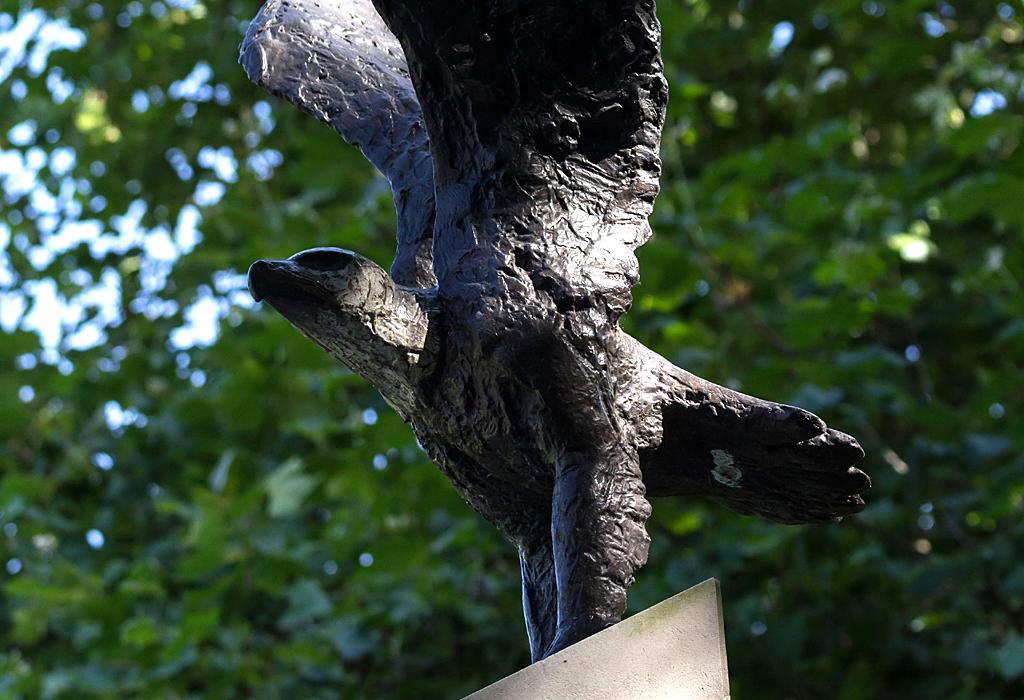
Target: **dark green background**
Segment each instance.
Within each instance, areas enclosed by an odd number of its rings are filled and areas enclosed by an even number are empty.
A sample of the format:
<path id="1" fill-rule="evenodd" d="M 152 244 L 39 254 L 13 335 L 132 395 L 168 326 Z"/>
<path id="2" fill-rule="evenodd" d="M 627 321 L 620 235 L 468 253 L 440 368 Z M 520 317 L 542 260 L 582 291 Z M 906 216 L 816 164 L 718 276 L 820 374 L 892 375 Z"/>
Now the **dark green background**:
<path id="1" fill-rule="evenodd" d="M 33 6 L 83 32 L 83 46 L 16 63 L 0 85 L 0 150 L 36 161 L 67 145 L 78 154 L 70 174 L 43 164 L 36 187 L 55 193 L 70 178 L 72 206 L 57 223 L 92 218 L 110 232 L 134 200 L 145 203 L 140 240 L 96 258 L 84 241 L 32 266 L 33 247 L 55 244 L 30 193 L 9 192 L 0 209 L 0 299 L 14 320 L 0 347 L 0 698 L 455 698 L 528 663 L 515 552 L 463 503 L 417 449 L 410 432 L 360 378 L 337 366 L 268 309 L 239 307 L 239 276 L 251 260 L 329 243 L 356 249 L 387 265 L 393 245 L 393 215 L 385 183 L 326 127 L 257 91 L 235 63 L 241 33 L 257 2 L 0 2 L 0 34 Z M 627 329 L 686 369 L 750 393 L 803 406 L 861 439 L 874 484 L 865 513 L 839 525 L 793 528 L 758 522 L 698 501 L 655 502 L 651 557 L 629 597 L 635 612 L 712 575 L 722 580 L 734 699 L 1024 698 L 1024 119 L 1021 2 L 848 2 L 671 0 L 660 2 L 672 103 L 664 140 L 665 178 Z M 37 333 L 15 329 L 17 299 L 32 281 L 50 279 L 71 302 L 106 272 L 119 282 L 121 314 L 93 348 L 75 349 L 65 341 L 43 353 Z M 165 284 L 143 290 L 154 242 L 218 176 L 204 146 L 239 162 L 221 200 L 200 207 L 202 243 L 173 263 Z M 197 298 L 221 312 L 218 341 L 188 349 L 171 344 Z M 200 62 L 212 69 L 203 90 L 171 88 Z M 55 73 L 71 87 L 66 101 L 56 102 L 47 84 Z M 245 164 L 259 154 L 277 169 L 264 180 Z M 28 142 L 8 131 L 28 119 L 36 126 Z M 105 536 L 99 549 L 86 542 L 92 528 Z"/>

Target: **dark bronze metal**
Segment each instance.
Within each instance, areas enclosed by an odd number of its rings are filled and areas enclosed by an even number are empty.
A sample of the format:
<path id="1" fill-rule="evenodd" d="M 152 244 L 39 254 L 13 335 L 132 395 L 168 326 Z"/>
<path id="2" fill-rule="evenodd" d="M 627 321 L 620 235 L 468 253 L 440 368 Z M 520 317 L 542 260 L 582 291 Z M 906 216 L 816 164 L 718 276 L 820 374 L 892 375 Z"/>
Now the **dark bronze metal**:
<path id="1" fill-rule="evenodd" d="M 324 0 L 270 0 L 252 23 L 242 47 L 242 63 L 252 80 L 333 126 L 391 181 L 398 213 L 398 248 L 391 276 L 363 256 L 338 249 L 315 249 L 282 261 L 258 261 L 249 272 L 250 289 L 325 350 L 369 380 L 412 427 L 424 448 L 465 499 L 515 544 L 520 553 L 525 614 L 533 659 L 542 658 L 621 619 L 634 573 L 647 559 L 649 496 L 705 495 L 734 510 L 785 523 L 830 522 L 862 509 L 869 478 L 855 466 L 864 455 L 856 441 L 801 409 L 760 400 L 705 381 L 676 367 L 620 330 L 618 320 L 629 308 L 640 270 L 633 251 L 652 235 L 648 221 L 660 183 L 659 145 L 667 97 L 654 0 Z"/>

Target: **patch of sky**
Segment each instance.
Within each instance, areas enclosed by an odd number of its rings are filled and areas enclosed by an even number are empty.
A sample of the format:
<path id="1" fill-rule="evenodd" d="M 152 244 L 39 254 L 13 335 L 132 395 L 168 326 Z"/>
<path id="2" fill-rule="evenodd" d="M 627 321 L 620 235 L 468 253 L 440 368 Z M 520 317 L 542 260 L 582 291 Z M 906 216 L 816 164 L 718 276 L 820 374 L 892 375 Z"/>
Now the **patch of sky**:
<path id="1" fill-rule="evenodd" d="M 233 183 L 237 181 L 237 171 L 238 167 L 237 160 L 229 147 L 214 148 L 210 146 L 203 146 L 197 156 L 197 161 L 200 166 L 208 170 L 212 170 L 219 179 L 225 182 Z"/>
<path id="2" fill-rule="evenodd" d="M 933 13 L 923 13 L 921 16 L 921 22 L 925 32 L 930 36 L 934 38 L 938 38 L 942 36 L 946 33 L 946 27 Z"/>
<path id="3" fill-rule="evenodd" d="M 55 254 L 69 250 L 82 243 L 87 243 L 91 244 L 99 238 L 103 230 L 101 223 L 96 220 L 80 220 L 76 221 L 70 221 L 63 225 L 46 239 L 46 247 Z M 94 258 L 99 256 L 93 251 Z"/>
<path id="4" fill-rule="evenodd" d="M 20 147 L 26 147 L 34 143 L 36 138 L 37 123 L 33 120 L 29 119 L 18 123 L 9 129 L 7 135 L 7 139 L 12 145 Z"/>
<path id="5" fill-rule="evenodd" d="M 199 61 L 185 78 L 172 83 L 168 92 L 171 98 L 177 100 L 185 100 L 205 102 L 211 100 L 214 95 L 214 88 L 208 84 L 213 75 L 212 68 L 204 61 Z"/>
<path id="6" fill-rule="evenodd" d="M 110 454 L 103 452 L 98 452 L 93 455 L 93 464 L 98 468 L 104 471 L 108 471 L 112 469 L 114 465 L 114 459 Z"/>
<path id="7" fill-rule="evenodd" d="M 87 531 L 85 538 L 89 547 L 95 550 L 101 549 L 105 543 L 105 535 L 99 530 L 94 528 Z"/>
<path id="8" fill-rule="evenodd" d="M 47 164 L 48 160 L 46 151 L 39 147 L 32 147 L 27 150 L 25 154 L 25 166 L 36 174 Z"/>
<path id="9" fill-rule="evenodd" d="M 769 54 L 774 57 L 780 56 L 791 42 L 794 36 L 794 25 L 788 21 L 783 21 L 776 24 L 773 29 L 771 41 L 768 48 Z"/>
<path id="10" fill-rule="evenodd" d="M 55 348 L 62 338 L 62 328 L 75 321 L 82 311 L 72 309 L 61 303 L 61 298 L 58 292 L 56 283 L 53 279 L 29 280 L 23 287 L 26 297 L 33 299 L 32 303 L 20 324 L 23 330 L 34 331 L 38 334 L 42 346 Z"/>
<path id="11" fill-rule="evenodd" d="M 998 110 L 1004 109 L 1007 105 L 1007 98 L 1001 93 L 991 89 L 984 89 L 977 93 L 970 109 L 971 116 L 976 117 L 986 116 Z"/>
<path id="12" fill-rule="evenodd" d="M 150 104 L 150 99 L 146 91 L 139 89 L 134 91 L 131 98 L 131 102 L 133 110 L 138 113 L 143 113 L 149 110 Z"/>
<path id="13" fill-rule="evenodd" d="M 174 315 L 178 312 L 179 307 L 177 303 L 171 300 L 165 300 L 149 295 L 141 295 L 130 302 L 129 307 L 133 313 L 142 315 L 149 320 L 155 320 L 161 318 L 168 318 Z"/>
<path id="14" fill-rule="evenodd" d="M 246 166 L 249 171 L 255 174 L 260 181 L 265 181 L 271 178 L 276 168 L 280 166 L 283 162 L 283 155 L 278 151 L 274 149 L 264 149 L 251 154 L 246 160 Z"/>
<path id="15" fill-rule="evenodd" d="M 99 370 L 105 373 L 114 373 L 119 371 L 121 363 L 128 353 L 123 346 L 116 346 L 110 350 L 109 355 L 98 359 L 96 365 Z"/>
<path id="16" fill-rule="evenodd" d="M 4 293 L 4 307 L 0 317 L 0 324 L 8 333 L 18 327 L 37 333 L 44 348 L 56 348 L 63 340 L 67 349 L 83 350 L 93 347 L 106 340 L 104 328 L 121 323 L 121 291 L 120 276 L 114 269 L 106 268 L 94 284 L 79 274 L 72 280 L 84 289 L 70 298 L 60 294 L 54 279 L 28 280 L 19 290 Z M 28 258 L 36 265 L 49 264 L 56 253 L 83 242 L 94 244 L 102 239 L 100 223 L 94 222 L 73 222 L 60 228 L 56 234 L 45 239 L 44 245 L 28 248 Z"/>
<path id="17" fill-rule="evenodd" d="M 50 93 L 52 101 L 57 104 L 62 104 L 74 93 L 75 87 L 73 81 L 64 78 L 62 69 L 58 67 L 54 67 L 48 71 L 46 79 L 46 86 Z"/>
<path id="18" fill-rule="evenodd" d="M 27 85 L 21 80 L 13 80 L 10 85 L 10 93 L 12 98 L 16 101 L 22 101 L 27 95 Z"/>
<path id="19" fill-rule="evenodd" d="M 178 258 L 178 251 L 172 239 L 169 231 L 161 226 L 150 231 L 144 236 L 143 243 L 143 249 L 147 258 L 151 260 L 160 262 L 173 261 Z"/>
<path id="20" fill-rule="evenodd" d="M 71 148 L 66 146 L 56 148 L 51 152 L 49 160 L 49 169 L 55 176 L 60 177 L 67 175 L 76 164 L 77 158 L 75 151 Z M 73 188 L 75 184 L 71 181 L 65 181 L 61 183 L 62 187 L 67 186 Z"/>
<path id="21" fill-rule="evenodd" d="M 237 182 L 239 162 L 230 148 L 209 146 L 200 150 L 193 165 L 181 150 L 173 149 L 166 156 L 180 178 L 187 181 L 195 176 L 194 167 L 203 167 L 218 179 L 198 183 L 192 203 L 182 208 L 172 229 L 165 226 L 146 228 L 141 224 L 147 207 L 140 199 L 107 221 L 82 218 L 84 200 L 93 213 L 105 212 L 108 202 L 101 194 L 94 194 L 89 177 L 71 177 L 78 163 L 75 150 L 59 145 L 49 152 L 36 144 L 59 144 L 62 134 L 53 128 L 41 135 L 35 122 L 28 119 L 9 128 L 7 137 L 11 150 L 0 149 L 0 185 L 7 203 L 28 197 L 28 206 L 8 208 L 5 219 L 17 227 L 30 218 L 41 235 L 37 245 L 21 233 L 13 240 L 6 222 L 0 226 L 0 328 L 9 333 L 18 328 L 38 333 L 46 363 L 60 366 L 62 351 L 90 348 L 106 341 L 106 328 L 121 322 L 122 292 L 118 271 L 107 268 L 95 282 L 80 275 L 72 282 L 82 290 L 78 295 L 65 295 L 53 279 L 19 280 L 6 251 L 12 243 L 38 271 L 45 271 L 64 253 L 84 243 L 94 258 L 135 256 L 143 292 L 129 303 L 130 308 L 151 318 L 172 316 L 180 310 L 175 302 L 158 298 L 177 259 L 192 252 L 201 240 L 202 207 L 216 205 L 226 193 L 225 183 Z M 46 86 L 54 103 L 65 102 L 76 88 L 59 67 L 46 68 L 50 51 L 81 48 L 85 40 L 84 33 L 35 9 L 17 14 L 0 13 L 0 83 L 21 68 L 36 78 L 46 72 Z M 185 324 L 172 340 L 176 347 L 207 345 L 217 338 L 220 323 L 231 306 L 252 306 L 242 275 L 224 273 L 213 280 L 219 297 L 205 288 L 185 313 Z M 214 71 L 202 61 L 169 89 L 172 99 L 187 100 L 195 114 L 194 101 L 230 102 L 231 94 L 226 85 L 209 85 Z M 243 165 L 261 179 L 268 179 L 284 159 L 278 151 L 267 149 L 251 154 Z M 165 92 L 154 86 L 132 93 L 132 105 L 138 112 L 166 102 Z M 259 131 L 265 133 L 275 128 L 270 103 L 262 100 L 254 108 Z M 199 6 L 192 0 L 174 0 L 149 5 L 155 17 L 166 12 L 166 7 L 188 11 Z M 24 80 L 12 79 L 9 92 L 16 101 L 28 95 Z M 105 163 L 95 160 L 87 166 L 90 176 L 101 179 L 108 172 Z M 87 15 L 94 20 L 105 14 L 100 2 L 87 6 Z M 145 6 L 133 1 L 122 14 L 139 17 Z M 47 188 L 40 175 L 47 166 L 57 183 Z M 133 194 L 141 193 L 141 183 L 133 182 L 125 186 Z"/>
<path id="22" fill-rule="evenodd" d="M 162 106 L 166 101 L 166 96 L 162 88 L 158 86 L 151 86 L 146 90 L 146 95 L 150 103 L 155 106 Z"/>
<path id="23" fill-rule="evenodd" d="M 174 242 L 181 255 L 189 255 L 203 238 L 198 228 L 202 220 L 202 214 L 196 206 L 190 204 L 183 207 L 180 211 L 174 231 Z"/>
<path id="24" fill-rule="evenodd" d="M 0 17 L 6 18 L 0 25 L 0 82 L 6 81 L 17 67 L 24 64 L 31 76 L 38 77 L 45 69 L 50 53 L 57 50 L 78 50 L 84 45 L 85 36 L 82 31 L 71 28 L 67 21 L 62 19 L 48 19 L 44 10 L 36 9 L 21 12 L 15 21 L 10 14 L 3 13 Z"/>
<path id="25" fill-rule="evenodd" d="M 171 333 L 170 342 L 172 347 L 177 350 L 181 350 L 196 347 L 207 347 L 213 344 L 219 336 L 220 328 L 219 319 L 227 313 L 227 302 L 215 296 L 209 287 L 201 287 L 196 300 L 184 312 L 185 324 Z"/>
<path id="26" fill-rule="evenodd" d="M 884 15 L 886 11 L 886 7 L 883 3 L 872 0 L 862 3 L 862 10 L 867 16 L 880 17 Z"/>
<path id="27" fill-rule="evenodd" d="M 33 300 L 30 307 L 20 320 L 20 327 L 24 330 L 37 332 L 43 347 L 54 349 L 63 341 L 68 349 L 81 350 L 92 348 L 106 340 L 105 328 L 119 323 L 121 319 L 120 307 L 121 293 L 120 276 L 113 269 L 107 269 L 101 274 L 99 282 L 90 286 L 69 299 L 60 294 L 56 282 L 52 279 L 30 280 L 24 284 L 24 297 Z"/>
<path id="28" fill-rule="evenodd" d="M 265 134 L 269 134 L 273 129 L 275 125 L 275 121 L 273 117 L 273 110 L 269 102 L 261 100 L 253 104 L 253 113 L 257 120 L 260 130 Z"/>
<path id="29" fill-rule="evenodd" d="M 29 194 L 37 185 L 38 172 L 47 161 L 46 153 L 41 149 L 34 147 L 24 153 L 14 150 L 0 150 L 0 184 L 3 188 L 7 201 L 12 203 Z"/>
<path id="30" fill-rule="evenodd" d="M 17 278 L 11 265 L 7 250 L 11 240 L 10 227 L 0 221 L 0 288 L 11 287 L 16 284 Z"/>
<path id="31" fill-rule="evenodd" d="M 190 180 L 194 175 L 194 171 L 188 159 L 183 150 L 175 147 L 167 150 L 165 156 L 179 178 L 184 181 Z"/>
<path id="32" fill-rule="evenodd" d="M 102 231 L 102 226 L 93 238 L 89 241 L 90 251 L 94 258 L 99 259 L 111 253 L 123 255 L 133 248 L 140 245 L 144 234 L 141 227 L 141 221 L 146 212 L 146 204 L 141 200 L 134 200 L 128 207 L 124 214 L 111 217 L 112 228 L 117 232 L 116 236 Z"/>
<path id="33" fill-rule="evenodd" d="M 61 276 L 62 282 L 70 281 L 70 283 L 78 287 L 83 288 L 90 284 L 94 278 L 88 270 L 78 268 L 63 272 Z"/>
<path id="34" fill-rule="evenodd" d="M 84 350 L 96 347 L 106 342 L 108 336 L 101 326 L 95 323 L 86 323 L 75 329 L 74 333 L 69 336 L 65 339 L 65 346 L 70 349 L 75 350 Z"/>
<path id="35" fill-rule="evenodd" d="M 130 426 L 143 427 L 148 424 L 148 418 L 136 409 L 131 407 L 122 407 L 117 401 L 109 401 L 104 404 L 104 419 L 109 430 L 116 435 L 120 435 L 126 427 Z"/>
<path id="36" fill-rule="evenodd" d="M 205 207 L 209 207 L 218 204 L 226 193 L 226 187 L 223 182 L 216 181 L 204 180 L 197 184 L 193 199 L 198 206 Z"/>
<path id="37" fill-rule="evenodd" d="M 27 65 L 29 72 L 33 77 L 41 75 L 45 69 L 50 53 L 57 50 L 65 50 L 78 51 L 85 43 L 85 34 L 80 30 L 71 27 L 65 19 L 46 19 L 36 34 L 35 40 L 27 60 Z"/>
<path id="38" fill-rule="evenodd" d="M 11 333 L 17 329 L 28 305 L 28 303 L 23 294 L 16 292 L 0 292 L 0 327 L 4 332 Z"/>
<path id="39" fill-rule="evenodd" d="M 230 90 L 225 84 L 219 83 L 214 88 L 214 101 L 219 105 L 224 106 L 229 104 L 231 100 L 231 95 Z"/>
<path id="40" fill-rule="evenodd" d="M 256 303 L 252 298 L 248 290 L 247 275 L 233 272 L 222 271 L 214 273 L 213 278 L 214 290 L 221 296 L 227 299 L 230 305 L 237 307 L 250 308 L 255 307 Z"/>
<path id="41" fill-rule="evenodd" d="M 845 70 L 835 67 L 830 67 L 821 72 L 814 84 L 814 88 L 817 93 L 825 93 L 835 88 L 845 85 L 848 81 L 848 74 Z"/>

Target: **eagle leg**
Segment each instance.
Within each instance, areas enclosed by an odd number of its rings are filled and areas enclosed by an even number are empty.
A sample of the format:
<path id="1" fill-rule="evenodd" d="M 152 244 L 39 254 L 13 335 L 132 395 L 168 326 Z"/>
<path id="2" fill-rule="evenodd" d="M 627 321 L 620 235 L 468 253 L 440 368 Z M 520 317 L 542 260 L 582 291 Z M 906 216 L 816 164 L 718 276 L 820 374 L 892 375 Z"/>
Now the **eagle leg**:
<path id="1" fill-rule="evenodd" d="M 651 511 L 645 496 L 638 455 L 622 445 L 606 444 L 587 453 L 566 453 L 557 461 L 552 506 L 552 534 L 554 561 L 558 592 L 558 614 L 557 633 L 545 657 L 619 621 L 625 612 L 627 587 L 632 584 L 635 571 L 647 561 L 649 541 L 644 524 Z"/>

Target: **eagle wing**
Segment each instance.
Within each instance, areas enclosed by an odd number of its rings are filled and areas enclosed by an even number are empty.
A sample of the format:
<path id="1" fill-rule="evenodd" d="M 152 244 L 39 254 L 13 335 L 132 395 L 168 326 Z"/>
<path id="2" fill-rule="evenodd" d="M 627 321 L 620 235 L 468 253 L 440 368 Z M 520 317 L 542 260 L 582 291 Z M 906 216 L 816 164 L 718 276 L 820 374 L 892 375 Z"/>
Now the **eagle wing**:
<path id="1" fill-rule="evenodd" d="M 434 264 L 441 286 L 527 284 L 551 297 L 560 308 L 606 307 L 614 319 L 628 307 L 632 288 L 640 276 L 633 250 L 651 236 L 648 223 L 660 177 L 659 145 L 667 97 L 654 0 L 560 0 L 540 3 L 517 0 L 374 0 L 377 8 L 404 48 L 423 107 L 434 157 L 438 202 Z"/>
<path id="2" fill-rule="evenodd" d="M 306 0 L 268 0 L 251 23 L 242 44 L 240 60 L 250 79 L 276 96 L 284 98 L 334 128 L 347 142 L 358 147 L 364 155 L 390 182 L 398 215 L 397 250 L 391 273 L 397 283 L 427 288 L 435 283 L 431 262 L 431 241 L 434 219 L 434 187 L 429 140 L 401 46 L 385 25 L 369 0 L 324 1 Z"/>

